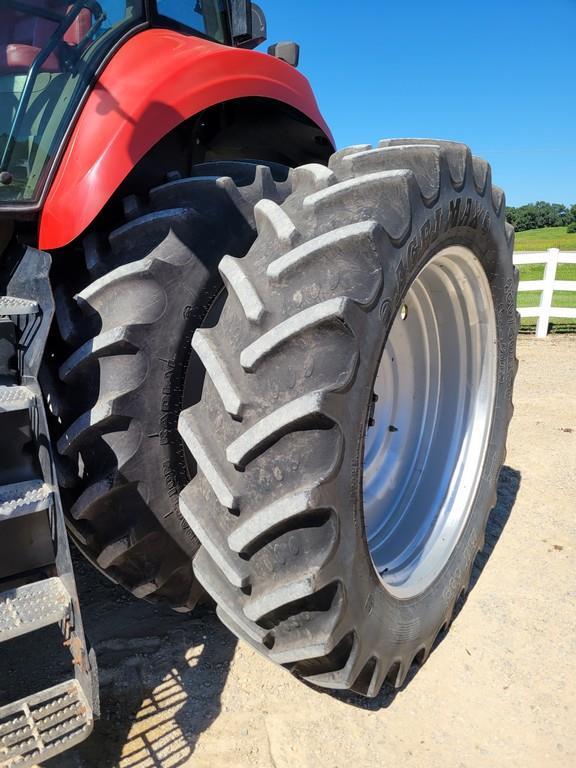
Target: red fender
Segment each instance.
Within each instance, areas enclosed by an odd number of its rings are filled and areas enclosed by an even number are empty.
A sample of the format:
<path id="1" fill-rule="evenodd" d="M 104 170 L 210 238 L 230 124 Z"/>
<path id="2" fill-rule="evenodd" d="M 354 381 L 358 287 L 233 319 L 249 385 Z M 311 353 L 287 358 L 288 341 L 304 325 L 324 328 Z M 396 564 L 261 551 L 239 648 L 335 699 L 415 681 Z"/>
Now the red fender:
<path id="1" fill-rule="evenodd" d="M 242 97 L 265 97 L 286 103 L 306 115 L 331 139 L 331 134 L 319 112 L 313 93 L 306 78 L 291 66 L 269 55 L 220 45 L 200 38 L 162 29 L 150 29 L 137 34 L 124 44 L 104 69 L 89 96 L 74 128 L 43 207 L 39 228 L 39 247 L 44 250 L 52 250 L 68 244 L 86 229 L 139 160 L 164 136 L 184 120 L 216 104 Z"/>

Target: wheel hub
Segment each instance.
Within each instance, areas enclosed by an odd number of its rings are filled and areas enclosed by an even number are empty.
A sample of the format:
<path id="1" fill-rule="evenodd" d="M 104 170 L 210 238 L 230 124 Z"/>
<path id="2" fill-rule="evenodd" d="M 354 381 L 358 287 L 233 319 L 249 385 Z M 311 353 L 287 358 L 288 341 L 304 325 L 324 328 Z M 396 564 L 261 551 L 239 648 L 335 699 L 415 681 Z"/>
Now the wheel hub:
<path id="1" fill-rule="evenodd" d="M 480 262 L 468 248 L 453 246 L 435 255 L 417 275 L 396 315 L 382 355 L 374 385 L 374 407 L 365 438 L 363 484 L 366 535 L 373 563 L 384 585 L 397 597 L 410 598 L 422 592 L 433 582 L 447 562 L 471 513 L 484 463 L 494 408 L 497 356 L 495 314 L 489 284 Z"/>

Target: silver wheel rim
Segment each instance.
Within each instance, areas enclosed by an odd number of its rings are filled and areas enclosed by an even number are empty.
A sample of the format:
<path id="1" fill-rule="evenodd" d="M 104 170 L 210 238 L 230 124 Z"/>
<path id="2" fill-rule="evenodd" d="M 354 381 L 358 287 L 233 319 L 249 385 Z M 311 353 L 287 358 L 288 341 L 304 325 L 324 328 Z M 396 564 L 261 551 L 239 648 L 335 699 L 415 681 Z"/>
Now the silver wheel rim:
<path id="1" fill-rule="evenodd" d="M 364 516 L 367 540 L 374 567 L 388 590 L 399 598 L 411 598 L 421 593 L 435 580 L 448 561 L 471 513 L 485 459 L 493 413 L 496 385 L 497 345 L 495 314 L 489 283 L 478 258 L 466 247 L 452 246 L 435 255 L 415 278 L 395 318 L 381 358 L 374 386 L 374 410 L 365 437 L 363 482 Z"/>

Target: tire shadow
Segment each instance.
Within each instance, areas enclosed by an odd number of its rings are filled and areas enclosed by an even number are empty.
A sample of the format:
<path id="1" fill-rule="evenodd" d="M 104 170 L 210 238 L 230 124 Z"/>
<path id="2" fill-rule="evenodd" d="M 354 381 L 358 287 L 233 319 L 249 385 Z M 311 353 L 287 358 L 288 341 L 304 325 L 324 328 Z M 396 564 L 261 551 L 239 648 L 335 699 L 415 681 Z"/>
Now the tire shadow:
<path id="1" fill-rule="evenodd" d="M 521 472 L 505 465 L 500 472 L 497 489 L 497 501 L 488 518 L 484 548 L 477 556 L 473 566 L 469 587 L 467 591 L 457 602 L 453 613 L 452 622 L 457 618 L 469 595 L 476 585 L 502 534 L 511 514 L 521 482 Z M 416 675 L 420 668 L 417 664 L 413 664 L 401 688 L 395 689 L 386 682 L 379 694 L 372 700 L 353 693 L 318 690 L 343 702 L 364 710 L 375 711 L 391 706 L 398 694 L 405 690 Z M 432 648 L 431 655 L 447 635 L 449 628 L 438 635 Z"/>
<path id="2" fill-rule="evenodd" d="M 113 584 L 75 553 L 75 571 L 86 633 L 96 653 L 100 685 L 101 714 L 90 737 L 75 748 L 46 762 L 46 768 L 174 768 L 188 763 L 194 751 L 197 740 L 220 713 L 220 699 L 236 644 L 235 638 L 221 625 L 211 609 L 200 607 L 191 614 L 179 614 L 169 609 L 140 601 Z"/>

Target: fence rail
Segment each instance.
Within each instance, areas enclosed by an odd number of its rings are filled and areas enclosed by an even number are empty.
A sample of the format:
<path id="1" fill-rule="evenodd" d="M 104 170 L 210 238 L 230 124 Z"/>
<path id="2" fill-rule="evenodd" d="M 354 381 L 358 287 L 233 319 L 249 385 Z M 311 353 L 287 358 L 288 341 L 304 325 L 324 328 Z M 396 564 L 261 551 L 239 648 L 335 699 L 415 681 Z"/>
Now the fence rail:
<path id="1" fill-rule="evenodd" d="M 515 252 L 513 256 L 514 265 L 539 264 L 544 264 L 544 276 L 542 280 L 520 280 L 518 292 L 541 291 L 539 306 L 518 308 L 521 317 L 537 317 L 536 336 L 542 338 L 547 336 L 550 317 L 566 319 L 576 319 L 576 294 L 573 307 L 553 307 L 552 303 L 554 291 L 571 291 L 576 293 L 576 280 L 556 280 L 556 273 L 558 264 L 576 264 L 576 252 L 561 252 L 556 248 L 551 248 L 546 251 L 540 252 Z"/>

